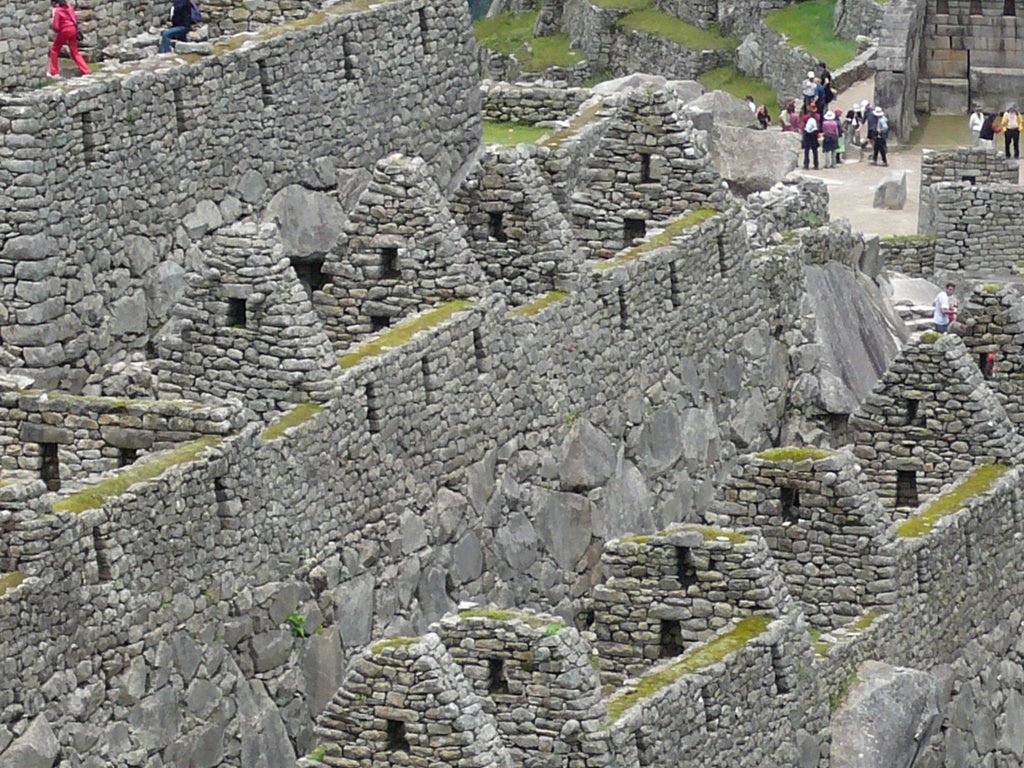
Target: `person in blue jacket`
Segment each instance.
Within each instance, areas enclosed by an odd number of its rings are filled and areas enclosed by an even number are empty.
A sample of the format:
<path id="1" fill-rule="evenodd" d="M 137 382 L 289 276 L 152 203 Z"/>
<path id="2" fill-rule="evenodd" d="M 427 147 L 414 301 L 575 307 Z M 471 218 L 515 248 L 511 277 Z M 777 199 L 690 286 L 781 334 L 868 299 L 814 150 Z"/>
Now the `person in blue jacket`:
<path id="1" fill-rule="evenodd" d="M 170 16 L 170 27 L 162 33 L 159 48 L 159 53 L 168 53 L 172 51 L 171 40 L 186 41 L 188 33 L 193 24 L 193 5 L 191 0 L 173 0 Z"/>

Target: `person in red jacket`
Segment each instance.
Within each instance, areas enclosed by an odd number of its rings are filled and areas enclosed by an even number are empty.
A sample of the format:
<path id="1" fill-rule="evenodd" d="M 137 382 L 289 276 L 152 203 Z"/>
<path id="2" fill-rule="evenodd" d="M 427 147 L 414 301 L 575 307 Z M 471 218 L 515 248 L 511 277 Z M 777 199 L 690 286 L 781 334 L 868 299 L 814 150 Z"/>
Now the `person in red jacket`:
<path id="1" fill-rule="evenodd" d="M 69 48 L 72 59 L 77 66 L 82 75 L 90 75 L 91 71 L 78 49 L 78 22 L 74 8 L 65 0 L 51 0 L 52 16 L 52 27 L 56 34 L 51 48 L 49 74 L 50 78 L 58 78 L 60 74 L 58 59 L 61 51 L 66 44 Z"/>

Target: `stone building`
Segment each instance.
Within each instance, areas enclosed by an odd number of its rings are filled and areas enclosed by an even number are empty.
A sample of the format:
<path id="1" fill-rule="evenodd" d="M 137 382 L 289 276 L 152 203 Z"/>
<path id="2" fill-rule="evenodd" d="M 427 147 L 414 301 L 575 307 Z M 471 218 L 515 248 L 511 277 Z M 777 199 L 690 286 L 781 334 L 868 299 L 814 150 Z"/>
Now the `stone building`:
<path id="1" fill-rule="evenodd" d="M 1016 464 L 1024 447 L 1024 443 L 963 342 L 953 334 L 938 335 L 932 332 L 916 337 L 900 353 L 850 420 L 854 454 L 863 464 L 867 486 L 875 491 L 882 503 L 898 517 L 906 517 L 919 504 L 974 467 L 989 463 Z"/>

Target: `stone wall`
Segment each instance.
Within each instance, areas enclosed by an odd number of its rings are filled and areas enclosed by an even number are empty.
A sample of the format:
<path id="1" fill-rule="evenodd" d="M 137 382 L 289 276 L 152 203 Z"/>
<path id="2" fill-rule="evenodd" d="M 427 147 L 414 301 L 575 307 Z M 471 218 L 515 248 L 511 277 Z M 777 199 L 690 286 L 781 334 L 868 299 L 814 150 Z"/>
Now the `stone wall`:
<path id="1" fill-rule="evenodd" d="M 444 0 L 425 9 L 413 2 L 395 2 L 365 12 L 339 5 L 308 26 L 275 28 L 246 45 L 242 37 L 219 43 L 216 55 L 190 64 L 172 56 L 63 87 L 51 87 L 4 98 L 0 105 L 0 200 L 6 213 L 0 225 L 0 255 L 5 347 L 29 372 L 64 371 L 59 379 L 74 387 L 106 356 L 128 344 L 141 347 L 168 307 L 158 300 L 164 261 L 188 266 L 195 257 L 191 248 L 204 233 L 256 209 L 273 192 L 291 182 L 307 180 L 312 188 L 330 188 L 343 168 L 370 168 L 382 155 L 401 150 L 422 156 L 436 179 L 445 186 L 479 142 L 479 94 L 467 6 L 458 0 Z M 60 169 L 50 166 L 54 151 L 62 153 Z M 50 221 L 53 210 L 63 211 L 58 224 Z M 311 61 L 308 49 L 324 51 Z"/>
<path id="2" fill-rule="evenodd" d="M 499 122 L 511 122 L 531 124 L 547 121 L 563 120 L 576 112 L 579 107 L 591 94 L 590 89 L 560 87 L 553 85 L 535 84 L 514 84 L 503 82 L 486 80 L 481 83 L 484 119 Z"/>
<path id="3" fill-rule="evenodd" d="M 828 191 L 824 183 L 807 177 L 800 177 L 793 180 L 780 181 L 769 190 L 748 195 L 744 204 L 745 217 L 747 222 L 748 236 L 756 248 L 768 245 L 773 235 L 800 228 L 822 224 L 828 221 Z"/>
<path id="4" fill-rule="evenodd" d="M 934 234 L 934 185 L 943 182 L 965 182 L 973 184 L 1017 184 L 1019 171 L 1018 162 L 1005 157 L 1003 153 L 985 148 L 972 148 L 961 147 L 947 150 L 934 150 L 926 149 L 922 151 L 920 191 L 919 198 L 918 233 L 923 235 Z"/>
<path id="5" fill-rule="evenodd" d="M 913 277 L 932 278 L 935 271 L 936 238 L 932 235 L 912 235 L 910 236 L 893 236 L 880 239 L 880 249 L 885 268 Z"/>
<path id="6" fill-rule="evenodd" d="M 934 203 L 932 219 L 936 238 L 935 273 L 956 272 L 1014 275 L 1021 260 L 1018 253 L 1006 244 L 1015 242 L 1024 235 L 1024 198 L 1019 185 L 1013 184 L 972 185 L 966 182 L 944 182 L 930 186 Z"/>
<path id="7" fill-rule="evenodd" d="M 924 25 L 928 0 L 891 0 L 885 7 L 875 64 L 876 71 L 874 96 L 872 102 L 883 107 L 887 113 L 893 138 L 901 142 L 907 141 L 916 122 L 915 116 L 921 41 L 924 35 Z"/>
<path id="8" fill-rule="evenodd" d="M 880 3 L 875 0 L 837 0 L 833 20 L 833 31 L 836 36 L 854 40 L 858 35 L 877 37 L 881 31 L 885 7 L 885 3 Z"/>

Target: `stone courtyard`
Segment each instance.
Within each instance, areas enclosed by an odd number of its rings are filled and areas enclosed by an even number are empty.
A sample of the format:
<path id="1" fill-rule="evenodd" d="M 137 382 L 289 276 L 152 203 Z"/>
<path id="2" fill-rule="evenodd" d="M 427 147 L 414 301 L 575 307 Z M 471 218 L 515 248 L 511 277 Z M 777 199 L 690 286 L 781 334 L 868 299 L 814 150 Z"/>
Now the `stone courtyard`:
<path id="1" fill-rule="evenodd" d="M 834 69 L 840 102 L 884 101 L 900 140 L 887 170 L 852 155 L 839 170 L 800 172 L 796 136 L 751 128 L 751 112 L 732 89 L 764 86 L 769 101 L 791 94 L 817 60 L 781 1 L 500 0 L 478 14 L 531 25 L 508 49 L 475 29 L 466 0 L 203 3 L 204 24 L 170 54 L 154 54 L 163 18 L 144 3 L 83 3 L 79 6 L 93 76 L 41 79 L 46 8 L 18 7 L 0 39 L 0 768 L 356 768 L 360 766 L 919 768 L 1024 765 L 1024 585 L 1017 570 L 1024 522 L 1021 268 L 1019 163 L 985 147 L 931 146 L 912 131 L 917 105 L 983 79 L 944 84 L 940 37 L 914 38 L 962 11 L 903 0 L 825 3 L 828 43 L 849 57 Z M 930 301 L 944 282 L 956 281 L 957 318 L 946 335 L 929 330 Z M 891 171 L 905 171 L 902 208 L 875 208 L 876 189 Z M 996 9 L 969 7 L 971 40 L 994 34 Z"/>

